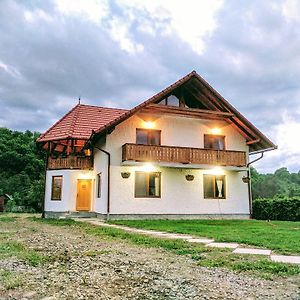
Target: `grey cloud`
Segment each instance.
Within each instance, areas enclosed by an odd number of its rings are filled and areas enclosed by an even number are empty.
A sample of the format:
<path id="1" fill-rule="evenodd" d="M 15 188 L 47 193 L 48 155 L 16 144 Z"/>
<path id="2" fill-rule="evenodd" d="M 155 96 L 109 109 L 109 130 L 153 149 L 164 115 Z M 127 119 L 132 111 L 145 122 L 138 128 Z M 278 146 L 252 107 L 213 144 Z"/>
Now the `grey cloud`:
<path id="1" fill-rule="evenodd" d="M 218 28 L 205 38 L 205 51 L 200 55 L 194 52 L 188 44 L 180 39 L 175 32 L 171 37 L 162 33 L 163 29 L 170 20 L 161 20 L 147 13 L 133 8 L 134 20 L 127 23 L 129 27 L 129 37 L 135 42 L 144 45 L 144 51 L 130 54 L 120 48 L 119 43 L 113 40 L 108 31 L 112 16 L 126 21 L 126 12 L 114 1 L 109 1 L 111 13 L 99 26 L 83 18 L 59 15 L 51 1 L 16 1 L 2 0 L 0 4 L 0 61 L 14 68 L 19 72 L 19 76 L 13 76 L 0 68 L 0 99 L 1 109 L 0 126 L 8 126 L 14 129 L 27 129 L 43 131 L 75 104 L 80 94 L 85 103 L 123 107 L 128 108 L 151 96 L 190 71 L 195 69 L 238 109 L 262 130 L 273 137 L 272 126 L 280 123 L 282 111 L 299 106 L 300 84 L 299 52 L 300 38 L 295 25 L 286 21 L 280 11 L 272 10 L 270 1 L 225 1 L 224 6 L 219 12 L 217 18 Z M 33 11 L 37 9 L 43 10 L 53 17 L 53 21 L 38 20 L 27 23 L 24 18 L 24 10 Z M 144 23 L 150 24 L 155 35 L 139 30 Z M 270 164 L 266 162 L 265 169 L 281 163 L 273 158 Z"/>

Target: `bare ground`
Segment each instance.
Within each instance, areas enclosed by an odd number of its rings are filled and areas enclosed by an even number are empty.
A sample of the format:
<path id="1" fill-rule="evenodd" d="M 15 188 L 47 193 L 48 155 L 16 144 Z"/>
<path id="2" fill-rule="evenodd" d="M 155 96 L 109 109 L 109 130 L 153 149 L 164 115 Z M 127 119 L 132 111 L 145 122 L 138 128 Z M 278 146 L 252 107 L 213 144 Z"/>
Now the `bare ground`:
<path id="1" fill-rule="evenodd" d="M 272 281 L 252 277 L 243 273 L 235 273 L 226 269 L 200 267 L 192 260 L 184 256 L 179 256 L 160 249 L 139 247 L 116 239 L 106 238 L 99 238 L 87 235 L 79 228 L 63 227 L 34 222 L 28 219 L 21 218 L 16 221 L 0 224 L 0 233 L 10 241 L 17 241 L 23 243 L 26 247 L 36 250 L 40 253 L 53 258 L 41 266 L 34 267 L 23 261 L 14 257 L 4 259 L 0 257 L 0 272 L 8 271 L 20 277 L 21 283 L 9 289 L 0 278 L 0 299 L 105 299 L 268 299 L 300 299 L 299 276 L 287 278 L 278 278 Z"/>

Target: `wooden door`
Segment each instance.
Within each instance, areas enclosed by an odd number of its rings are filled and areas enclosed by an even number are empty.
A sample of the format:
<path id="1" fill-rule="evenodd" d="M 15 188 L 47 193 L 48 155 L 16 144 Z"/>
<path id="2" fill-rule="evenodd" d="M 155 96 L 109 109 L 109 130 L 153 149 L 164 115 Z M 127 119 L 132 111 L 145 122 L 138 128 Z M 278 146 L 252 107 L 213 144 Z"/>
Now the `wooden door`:
<path id="1" fill-rule="evenodd" d="M 90 179 L 78 179 L 77 184 L 77 193 L 76 210 L 79 211 L 89 211 L 91 208 L 91 194 L 92 180 Z"/>

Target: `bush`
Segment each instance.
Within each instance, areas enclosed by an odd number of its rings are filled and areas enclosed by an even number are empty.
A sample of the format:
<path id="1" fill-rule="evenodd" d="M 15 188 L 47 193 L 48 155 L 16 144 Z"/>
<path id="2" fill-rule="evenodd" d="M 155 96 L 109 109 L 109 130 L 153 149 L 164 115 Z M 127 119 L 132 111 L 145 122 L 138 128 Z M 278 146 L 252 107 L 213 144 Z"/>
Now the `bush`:
<path id="1" fill-rule="evenodd" d="M 257 219 L 266 220 L 275 220 L 296 221 L 300 221 L 300 198 L 276 198 L 272 199 L 257 199 L 253 201 L 253 218 Z"/>

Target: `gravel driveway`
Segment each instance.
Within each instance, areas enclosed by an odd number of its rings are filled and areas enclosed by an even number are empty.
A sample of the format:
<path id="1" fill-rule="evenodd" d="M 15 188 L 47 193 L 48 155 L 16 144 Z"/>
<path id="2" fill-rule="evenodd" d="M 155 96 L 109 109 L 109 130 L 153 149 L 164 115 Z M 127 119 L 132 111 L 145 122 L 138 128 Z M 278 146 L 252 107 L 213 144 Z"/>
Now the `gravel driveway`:
<path id="1" fill-rule="evenodd" d="M 119 240 L 98 238 L 86 235 L 80 228 L 60 227 L 32 221 L 28 219 L 19 219 L 15 222 L 1 224 L 0 232 L 7 235 L 9 240 L 14 240 L 22 243 L 28 247 L 55 258 L 41 267 L 33 267 L 15 258 L 0 259 L 0 270 L 12 271 L 20 274 L 25 279 L 22 285 L 14 289 L 5 289 L 0 280 L 0 299 L 123 299 L 244 299 L 300 299 L 299 277 L 277 279 L 272 281 L 254 278 L 247 275 L 217 268 L 205 268 L 197 266 L 195 262 L 184 256 L 179 256 L 159 249 L 139 247 Z"/>

